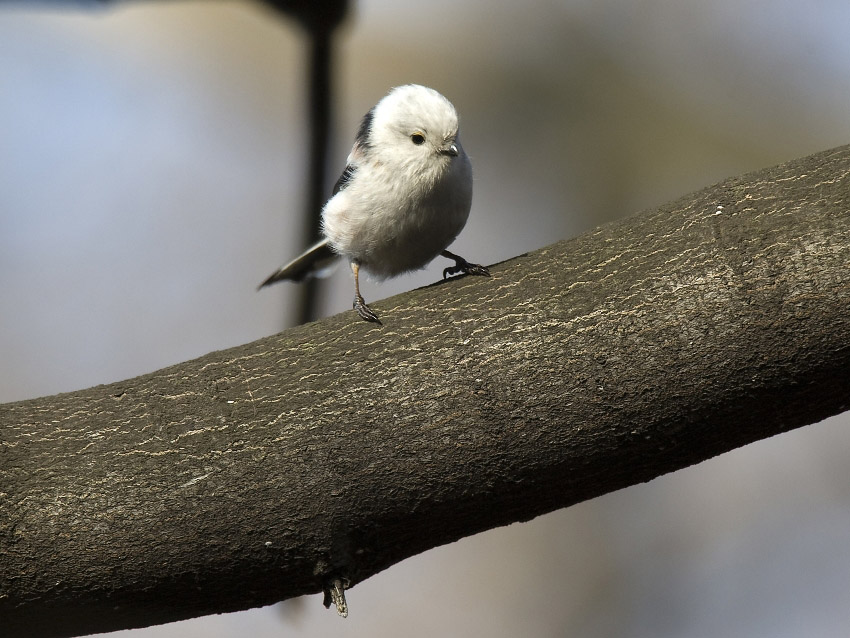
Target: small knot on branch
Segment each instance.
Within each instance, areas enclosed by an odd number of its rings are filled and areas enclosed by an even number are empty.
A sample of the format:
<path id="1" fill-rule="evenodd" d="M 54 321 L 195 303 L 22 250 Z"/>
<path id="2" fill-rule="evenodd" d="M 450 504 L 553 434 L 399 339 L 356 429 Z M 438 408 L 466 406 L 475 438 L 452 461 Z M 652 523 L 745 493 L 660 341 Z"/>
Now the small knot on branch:
<path id="1" fill-rule="evenodd" d="M 336 608 L 338 615 L 344 618 L 348 616 L 348 610 L 344 592 L 349 586 L 349 579 L 335 577 L 326 583 L 324 590 L 324 598 L 323 603 L 325 608 L 329 608 L 332 603 Z"/>

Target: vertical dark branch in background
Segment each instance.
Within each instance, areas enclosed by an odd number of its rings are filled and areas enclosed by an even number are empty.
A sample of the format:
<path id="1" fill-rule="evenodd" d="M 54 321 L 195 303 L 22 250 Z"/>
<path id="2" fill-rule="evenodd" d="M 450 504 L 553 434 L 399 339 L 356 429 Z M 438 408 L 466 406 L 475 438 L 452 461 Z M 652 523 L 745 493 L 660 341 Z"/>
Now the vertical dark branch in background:
<path id="1" fill-rule="evenodd" d="M 331 51 L 332 31 L 319 28 L 310 33 L 309 79 L 308 98 L 310 136 L 309 140 L 309 165 L 305 217 L 304 247 L 310 246 L 320 238 L 320 211 L 326 196 L 327 155 L 330 121 L 331 83 Z M 297 287 L 299 297 L 297 323 L 304 323 L 314 320 L 317 314 L 318 295 L 322 280 L 310 278 Z"/>
<path id="2" fill-rule="evenodd" d="M 309 137 L 309 167 L 305 216 L 306 216 L 305 233 L 303 244 L 305 248 L 318 240 L 320 232 L 320 212 L 327 195 L 326 189 L 327 153 L 331 115 L 332 51 L 333 32 L 346 16 L 348 0 L 307 1 L 267 0 L 267 4 L 284 14 L 295 16 L 307 30 L 310 37 L 310 47 L 308 76 Z M 320 282 L 311 278 L 297 288 L 300 297 L 298 305 L 298 323 L 305 323 L 316 318 Z"/>

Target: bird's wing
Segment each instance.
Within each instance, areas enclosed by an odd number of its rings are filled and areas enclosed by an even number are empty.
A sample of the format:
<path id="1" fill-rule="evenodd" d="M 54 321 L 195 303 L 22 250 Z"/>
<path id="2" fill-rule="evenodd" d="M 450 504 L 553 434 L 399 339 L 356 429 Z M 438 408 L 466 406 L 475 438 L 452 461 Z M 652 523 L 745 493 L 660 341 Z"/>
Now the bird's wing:
<path id="1" fill-rule="evenodd" d="M 371 128 L 374 115 L 374 107 L 365 114 L 360 125 L 351 151 L 347 160 L 347 165 L 333 188 L 332 195 L 335 195 L 346 188 L 351 182 L 360 162 L 365 158 L 371 147 L 370 136 Z"/>
<path id="2" fill-rule="evenodd" d="M 335 184 L 331 195 L 335 195 L 339 192 L 347 187 L 351 181 L 357 168 L 356 164 L 348 163 L 343 172 Z"/>
<path id="3" fill-rule="evenodd" d="M 327 239 L 322 239 L 302 254 L 270 275 L 266 280 L 261 283 L 258 289 L 282 280 L 300 281 L 313 276 L 328 276 L 339 256 L 331 248 Z"/>

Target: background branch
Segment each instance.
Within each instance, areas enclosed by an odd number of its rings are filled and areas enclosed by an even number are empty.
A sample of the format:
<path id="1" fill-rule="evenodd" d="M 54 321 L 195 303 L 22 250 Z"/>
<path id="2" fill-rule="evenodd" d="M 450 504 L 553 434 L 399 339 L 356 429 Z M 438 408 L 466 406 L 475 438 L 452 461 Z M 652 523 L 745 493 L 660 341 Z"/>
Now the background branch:
<path id="1" fill-rule="evenodd" d="M 850 147 L 843 147 L 717 185 L 652 211 L 498 265 L 491 279 L 472 278 L 440 283 L 375 304 L 385 327 L 367 325 L 347 313 L 127 381 L 70 393 L 0 406 L 0 610 L 5 636 L 60 636 L 149 625 L 210 613 L 244 609 L 323 589 L 335 577 L 348 579 L 352 585 L 413 554 L 482 530 L 532 517 L 681 468 L 741 445 L 842 412 L 850 402 Z"/>

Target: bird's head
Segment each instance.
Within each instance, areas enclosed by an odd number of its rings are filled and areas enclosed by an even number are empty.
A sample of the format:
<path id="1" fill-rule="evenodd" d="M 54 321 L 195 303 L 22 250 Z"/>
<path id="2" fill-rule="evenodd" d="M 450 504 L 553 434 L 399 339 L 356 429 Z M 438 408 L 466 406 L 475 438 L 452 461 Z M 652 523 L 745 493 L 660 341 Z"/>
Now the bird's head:
<path id="1" fill-rule="evenodd" d="M 362 131 L 375 161 L 384 161 L 398 167 L 424 171 L 442 172 L 450 167 L 454 159 L 465 155 L 458 136 L 458 115 L 452 104 L 437 91 L 420 85 L 411 84 L 394 88 L 372 110 L 367 130 Z"/>

